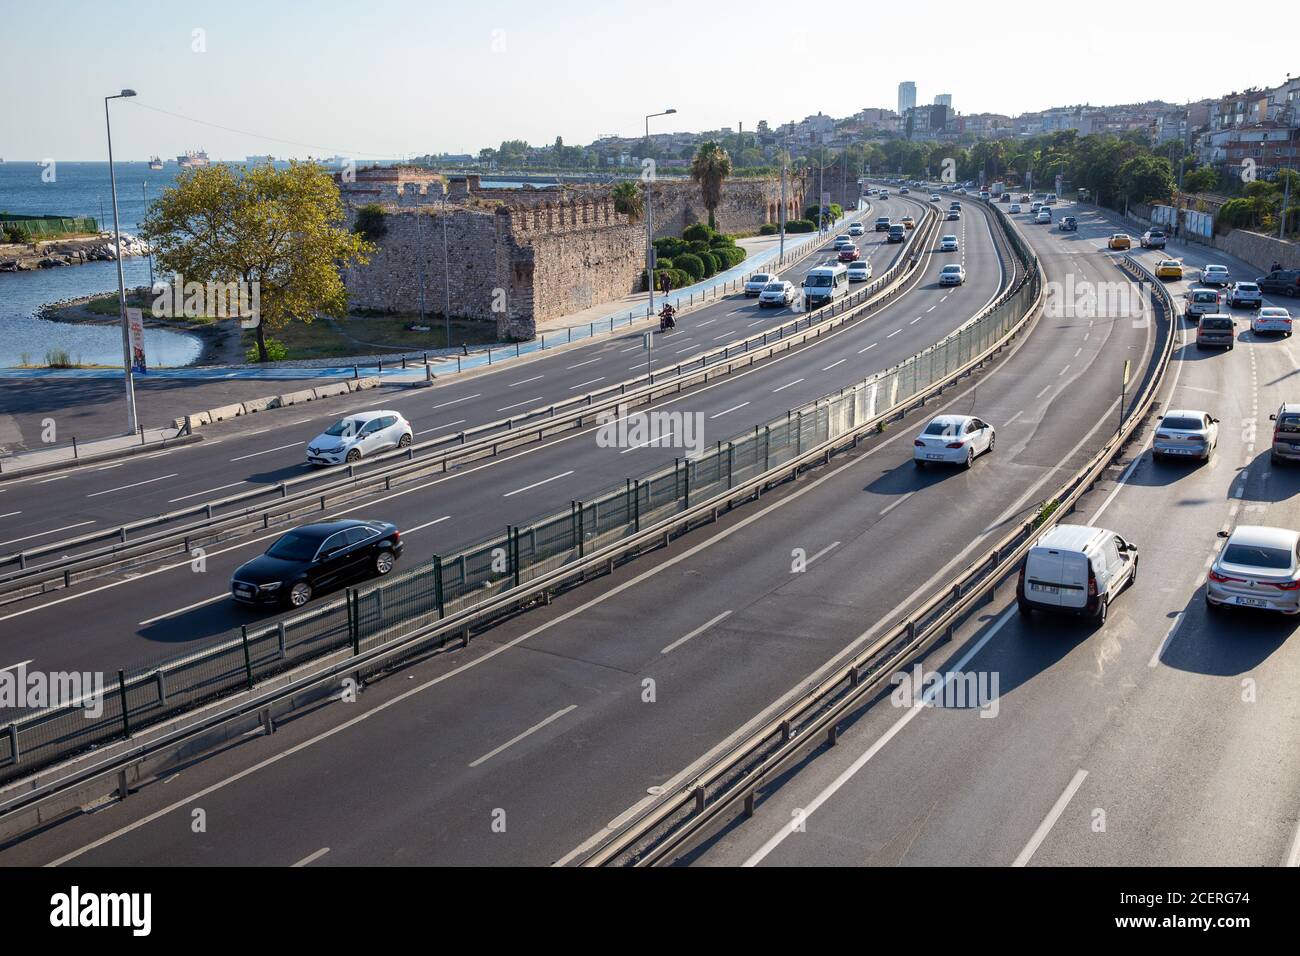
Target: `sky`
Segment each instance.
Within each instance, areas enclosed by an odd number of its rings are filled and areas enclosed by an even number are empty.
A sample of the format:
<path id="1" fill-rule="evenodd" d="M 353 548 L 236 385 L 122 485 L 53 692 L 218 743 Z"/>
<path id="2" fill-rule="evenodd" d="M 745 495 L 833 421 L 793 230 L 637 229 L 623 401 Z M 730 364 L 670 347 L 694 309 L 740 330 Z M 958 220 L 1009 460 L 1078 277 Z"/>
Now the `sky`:
<path id="1" fill-rule="evenodd" d="M 1097 2 L 1071 9 L 1007 0 L 992 17 L 944 0 L 918 7 L 850 3 L 805 5 L 758 0 L 728 4 L 656 0 L 652 3 L 490 0 L 457 4 L 408 0 L 153 0 L 62 0 L 58 4 L 0 0 L 0 63 L 6 63 L 11 85 L 0 102 L 0 159 L 106 160 L 103 96 L 129 86 L 139 95 L 112 103 L 115 158 L 140 159 L 203 147 L 216 160 L 268 153 L 279 158 L 340 155 L 363 159 L 477 151 L 507 139 L 585 144 L 602 134 L 638 135 L 646 114 L 673 107 L 678 114 L 651 121 L 658 132 L 776 124 L 821 112 L 840 117 L 873 106 L 894 108 L 900 80 L 916 81 L 919 104 L 950 92 L 957 111 L 1015 113 L 1078 103 L 1107 104 L 1159 99 L 1177 102 L 1282 82 L 1300 63 L 1286 61 L 1290 44 L 1258 41 L 1224 46 L 1204 34 L 1203 19 L 1156 4 Z M 1188 62 L 1212 63 L 1212 69 L 1185 69 Z"/>

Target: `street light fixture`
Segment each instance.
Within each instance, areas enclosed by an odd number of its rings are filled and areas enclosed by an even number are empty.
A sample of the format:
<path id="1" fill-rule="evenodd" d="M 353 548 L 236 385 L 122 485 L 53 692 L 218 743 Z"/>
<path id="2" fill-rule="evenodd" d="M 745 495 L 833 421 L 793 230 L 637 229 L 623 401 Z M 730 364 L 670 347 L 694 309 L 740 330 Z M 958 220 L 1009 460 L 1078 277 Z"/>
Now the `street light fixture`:
<path id="1" fill-rule="evenodd" d="M 649 183 L 654 181 L 653 174 L 645 188 L 646 250 L 646 273 L 649 297 L 648 302 L 648 309 L 649 315 L 654 315 L 654 272 L 653 221 L 653 200 Z M 645 132 L 647 147 L 649 146 L 649 119 L 677 113 L 673 107 L 661 112 L 649 114 L 645 116 Z"/>
<path id="2" fill-rule="evenodd" d="M 109 100 L 132 97 L 137 95 L 133 89 L 124 89 L 118 94 L 105 97 L 105 111 L 114 225 L 115 255 L 117 266 L 120 318 L 121 322 L 124 365 L 124 377 L 129 433 L 134 435 L 138 430 L 138 421 L 134 394 L 133 365 L 121 251 L 119 214 L 116 194 L 109 113 Z"/>

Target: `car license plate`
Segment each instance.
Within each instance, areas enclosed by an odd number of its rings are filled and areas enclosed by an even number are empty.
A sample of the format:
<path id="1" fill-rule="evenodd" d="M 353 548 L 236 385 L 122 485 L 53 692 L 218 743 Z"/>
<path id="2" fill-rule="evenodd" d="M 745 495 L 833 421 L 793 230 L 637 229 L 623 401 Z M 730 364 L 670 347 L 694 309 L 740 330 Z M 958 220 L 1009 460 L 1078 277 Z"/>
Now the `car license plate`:
<path id="1" fill-rule="evenodd" d="M 1059 594 L 1059 587 L 1051 585 L 1036 583 L 1031 583 L 1031 590 L 1047 594 Z"/>
<path id="2" fill-rule="evenodd" d="M 926 458 L 932 460 L 942 460 L 944 456 L 941 454 L 931 453 L 927 453 Z"/>
<path id="3" fill-rule="evenodd" d="M 247 597 L 251 597 L 253 593 L 251 589 L 243 587 L 239 587 L 235 589 L 235 593 L 240 596 Z"/>
<path id="4" fill-rule="evenodd" d="M 1169 452 L 1173 454 L 1182 454 L 1184 455 L 1191 454 L 1199 449 L 1194 449 L 1186 447 L 1169 448 Z"/>
<path id="5" fill-rule="evenodd" d="M 1234 600 L 1237 605 L 1252 607 L 1267 607 L 1267 602 L 1261 599 L 1245 597 L 1236 597 Z"/>

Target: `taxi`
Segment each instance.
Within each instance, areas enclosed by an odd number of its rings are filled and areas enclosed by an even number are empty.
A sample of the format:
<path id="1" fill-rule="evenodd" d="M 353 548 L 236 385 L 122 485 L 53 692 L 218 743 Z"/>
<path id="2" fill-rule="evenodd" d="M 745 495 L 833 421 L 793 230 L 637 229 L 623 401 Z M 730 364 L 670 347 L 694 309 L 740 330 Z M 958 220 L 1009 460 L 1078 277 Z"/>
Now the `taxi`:
<path id="1" fill-rule="evenodd" d="M 1127 250 L 1131 249 L 1131 237 L 1125 234 L 1114 234 L 1109 238 L 1107 246 L 1108 250 Z"/>
<path id="2" fill-rule="evenodd" d="M 912 216 L 903 216 L 899 221 L 908 229 L 915 229 L 915 222 Z"/>
<path id="3" fill-rule="evenodd" d="M 1181 261 L 1176 259 L 1165 259 L 1159 261 L 1155 268 L 1155 274 L 1157 278 L 1179 280 L 1183 279 L 1183 265 Z"/>

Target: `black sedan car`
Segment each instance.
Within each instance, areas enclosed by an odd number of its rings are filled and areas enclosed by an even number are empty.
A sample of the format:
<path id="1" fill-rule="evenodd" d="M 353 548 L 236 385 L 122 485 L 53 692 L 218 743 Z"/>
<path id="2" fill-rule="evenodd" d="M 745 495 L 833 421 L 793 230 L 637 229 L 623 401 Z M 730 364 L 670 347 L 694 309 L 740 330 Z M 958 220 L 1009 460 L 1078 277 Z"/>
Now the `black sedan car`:
<path id="1" fill-rule="evenodd" d="M 347 519 L 301 526 L 283 535 L 262 555 L 240 566 L 232 576 L 231 591 L 234 600 L 247 604 L 303 606 L 318 592 L 349 580 L 390 573 L 402 549 L 399 529 L 390 523 Z"/>

